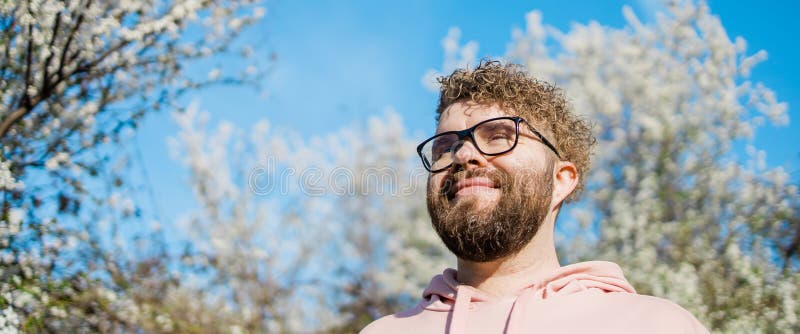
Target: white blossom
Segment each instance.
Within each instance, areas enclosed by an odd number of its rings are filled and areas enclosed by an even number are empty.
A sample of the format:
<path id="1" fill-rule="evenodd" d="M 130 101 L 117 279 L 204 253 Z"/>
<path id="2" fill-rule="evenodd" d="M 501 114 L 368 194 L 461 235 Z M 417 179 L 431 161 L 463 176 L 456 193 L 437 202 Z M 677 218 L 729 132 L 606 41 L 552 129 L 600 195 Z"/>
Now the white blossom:
<path id="1" fill-rule="evenodd" d="M 6 307 L 0 314 L 0 333 L 5 334 L 12 334 L 21 333 L 18 329 L 20 327 L 21 323 L 20 319 L 16 312 L 10 307 Z"/>
<path id="2" fill-rule="evenodd" d="M 449 73 L 458 68 L 465 68 L 476 64 L 476 57 L 478 50 L 478 42 L 470 41 L 463 45 L 459 45 L 459 41 L 461 36 L 461 30 L 457 27 L 451 27 L 448 31 L 447 35 L 442 39 L 441 43 L 445 53 L 444 60 L 441 72 L 434 70 L 430 70 L 426 72 L 422 79 L 423 86 L 430 90 L 436 92 L 439 88 L 435 78 L 442 76 L 442 73 Z"/>
<path id="3" fill-rule="evenodd" d="M 23 184 L 15 179 L 10 170 L 10 164 L 8 161 L 4 161 L 0 160 L 0 189 L 8 189 L 10 190 L 22 188 Z"/>
<path id="4" fill-rule="evenodd" d="M 70 158 L 68 154 L 64 152 L 59 152 L 45 162 L 46 169 L 51 170 L 55 170 L 59 168 L 63 165 L 68 164 L 70 160 Z"/>

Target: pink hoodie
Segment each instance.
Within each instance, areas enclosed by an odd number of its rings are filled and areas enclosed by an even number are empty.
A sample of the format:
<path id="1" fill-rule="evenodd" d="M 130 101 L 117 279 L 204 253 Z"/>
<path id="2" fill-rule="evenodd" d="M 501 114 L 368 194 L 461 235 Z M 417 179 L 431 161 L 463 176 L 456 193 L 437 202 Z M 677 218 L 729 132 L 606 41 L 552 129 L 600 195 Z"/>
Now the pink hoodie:
<path id="1" fill-rule="evenodd" d="M 423 294 L 423 300 L 414 308 L 379 319 L 363 329 L 361 333 L 449 333 L 453 334 L 470 333 L 520 333 L 525 332 L 550 333 L 709 333 L 689 312 L 672 302 L 652 296 L 638 295 L 624 277 L 619 266 L 611 262 L 591 261 L 562 267 L 543 279 L 533 281 L 515 296 L 507 297 L 493 297 L 470 286 L 457 283 L 455 270 L 448 269 L 433 278 Z"/>

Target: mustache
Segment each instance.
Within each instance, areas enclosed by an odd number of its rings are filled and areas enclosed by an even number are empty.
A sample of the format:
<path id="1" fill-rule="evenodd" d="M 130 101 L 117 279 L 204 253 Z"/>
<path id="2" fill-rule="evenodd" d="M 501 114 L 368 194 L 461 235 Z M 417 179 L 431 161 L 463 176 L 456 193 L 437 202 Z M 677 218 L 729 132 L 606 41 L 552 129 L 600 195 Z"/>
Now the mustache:
<path id="1" fill-rule="evenodd" d="M 451 199 L 455 197 L 456 189 L 456 184 L 461 181 L 471 178 L 480 177 L 485 177 L 489 179 L 495 187 L 501 188 L 501 190 L 505 189 L 509 186 L 508 182 L 511 177 L 506 173 L 499 170 L 491 170 L 484 168 L 477 168 L 479 169 L 463 170 L 450 174 L 446 177 L 440 193 L 441 196 Z"/>

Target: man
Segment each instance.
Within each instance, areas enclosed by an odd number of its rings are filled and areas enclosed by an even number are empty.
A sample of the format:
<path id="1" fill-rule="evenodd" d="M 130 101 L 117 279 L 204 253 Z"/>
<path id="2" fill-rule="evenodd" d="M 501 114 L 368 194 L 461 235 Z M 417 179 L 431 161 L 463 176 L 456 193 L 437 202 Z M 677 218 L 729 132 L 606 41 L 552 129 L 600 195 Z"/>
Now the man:
<path id="1" fill-rule="evenodd" d="M 573 333 L 707 333 L 706 329 L 686 310 L 667 300 L 637 294 L 615 263 L 596 261 L 560 266 L 555 252 L 554 225 L 563 202 L 575 199 L 583 187 L 583 178 L 589 166 L 591 149 L 595 141 L 588 123 L 571 112 L 561 89 L 531 78 L 515 66 L 484 60 L 475 70 L 459 70 L 439 80 L 441 86 L 436 135 L 420 144 L 418 150 L 424 166 L 429 172 L 427 202 L 433 226 L 444 243 L 458 257 L 457 270 L 449 269 L 433 278 L 418 305 L 411 309 L 379 319 L 364 329 L 363 333 Z"/>

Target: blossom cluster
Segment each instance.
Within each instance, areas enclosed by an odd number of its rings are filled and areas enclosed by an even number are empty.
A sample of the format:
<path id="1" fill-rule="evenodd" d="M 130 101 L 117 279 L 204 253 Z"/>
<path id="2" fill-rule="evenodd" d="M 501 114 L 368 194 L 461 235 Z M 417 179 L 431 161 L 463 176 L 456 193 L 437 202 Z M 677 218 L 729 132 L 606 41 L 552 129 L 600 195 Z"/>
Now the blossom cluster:
<path id="1" fill-rule="evenodd" d="M 133 274 L 135 261 L 122 235 L 133 229 L 120 223 L 140 213 L 132 200 L 111 195 L 124 192 L 127 161 L 121 148 L 145 114 L 173 105 L 185 93 L 216 83 L 249 83 L 260 75 L 257 71 L 223 72 L 216 78 L 196 77 L 186 70 L 194 61 L 229 52 L 243 28 L 254 24 L 266 13 L 257 0 L 227 1 L 137 1 L 34 0 L 0 2 L 0 151 L 0 310 L 0 329 L 13 328 L 27 332 L 111 331 L 168 328 L 170 323 L 131 292 L 130 283 L 141 278 Z"/>

